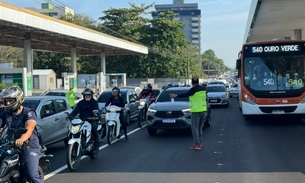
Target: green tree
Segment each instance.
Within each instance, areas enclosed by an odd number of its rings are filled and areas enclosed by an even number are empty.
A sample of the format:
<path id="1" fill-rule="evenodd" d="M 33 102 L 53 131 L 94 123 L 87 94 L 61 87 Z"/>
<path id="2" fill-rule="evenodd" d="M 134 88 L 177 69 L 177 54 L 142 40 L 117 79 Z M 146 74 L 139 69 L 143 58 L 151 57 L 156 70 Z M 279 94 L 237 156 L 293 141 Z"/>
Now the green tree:
<path id="1" fill-rule="evenodd" d="M 24 53 L 23 48 L 17 48 L 9 46 L 0 46 L 0 61 L 1 63 L 5 63 L 9 62 L 13 63 L 13 66 L 16 67 L 24 67 Z"/>

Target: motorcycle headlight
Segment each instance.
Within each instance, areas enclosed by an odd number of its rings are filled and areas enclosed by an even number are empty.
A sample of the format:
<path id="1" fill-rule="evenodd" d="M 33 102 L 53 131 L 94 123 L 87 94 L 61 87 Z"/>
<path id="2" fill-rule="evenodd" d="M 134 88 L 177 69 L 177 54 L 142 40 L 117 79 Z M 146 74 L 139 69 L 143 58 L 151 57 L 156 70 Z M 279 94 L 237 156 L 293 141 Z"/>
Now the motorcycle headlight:
<path id="1" fill-rule="evenodd" d="M 70 132 L 73 134 L 75 134 L 79 132 L 80 126 L 81 125 L 77 125 L 75 126 L 71 126 Z"/>
<path id="2" fill-rule="evenodd" d="M 145 106 L 145 102 L 143 101 L 141 101 L 140 104 L 141 106 Z"/>

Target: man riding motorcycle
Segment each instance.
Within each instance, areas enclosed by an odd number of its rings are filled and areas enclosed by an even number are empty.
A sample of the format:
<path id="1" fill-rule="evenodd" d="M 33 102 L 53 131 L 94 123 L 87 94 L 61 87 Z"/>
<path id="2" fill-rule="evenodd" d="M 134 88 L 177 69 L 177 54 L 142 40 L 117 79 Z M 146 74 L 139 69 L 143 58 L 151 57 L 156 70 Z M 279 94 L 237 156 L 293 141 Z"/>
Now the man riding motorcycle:
<path id="1" fill-rule="evenodd" d="M 98 103 L 93 97 L 94 93 L 91 88 L 86 88 L 82 93 L 84 99 L 77 103 L 77 104 L 71 113 L 67 118 L 67 120 L 71 120 L 72 119 L 78 114 L 79 114 L 79 119 L 88 121 L 92 126 L 92 134 L 94 141 L 95 144 L 93 152 L 94 153 L 99 150 L 99 140 L 97 128 L 98 128 L 98 119 L 96 120 L 89 120 L 85 118 L 92 117 L 93 115 L 93 110 L 99 110 Z"/>
<path id="2" fill-rule="evenodd" d="M 4 101 L 4 111 L 0 115 L 1 127 L 1 131 L 8 124 L 8 129 L 7 133 L 9 138 L 13 138 L 13 132 L 19 128 L 26 128 L 27 132 L 23 134 L 15 140 L 16 147 L 21 147 L 25 141 L 30 141 L 26 148 L 23 148 L 20 154 L 20 162 L 23 169 L 26 177 L 29 182 L 42 183 L 44 182 L 38 172 L 39 159 L 40 147 L 38 133 L 36 130 L 37 118 L 35 111 L 34 111 L 29 108 L 22 106 L 24 99 L 24 94 L 19 86 L 12 86 L 4 91 L 1 96 Z"/>
<path id="3" fill-rule="evenodd" d="M 146 98 L 150 100 L 154 99 L 156 98 L 152 90 L 152 86 L 151 84 L 147 84 L 143 89 L 138 98 L 141 99 Z"/>

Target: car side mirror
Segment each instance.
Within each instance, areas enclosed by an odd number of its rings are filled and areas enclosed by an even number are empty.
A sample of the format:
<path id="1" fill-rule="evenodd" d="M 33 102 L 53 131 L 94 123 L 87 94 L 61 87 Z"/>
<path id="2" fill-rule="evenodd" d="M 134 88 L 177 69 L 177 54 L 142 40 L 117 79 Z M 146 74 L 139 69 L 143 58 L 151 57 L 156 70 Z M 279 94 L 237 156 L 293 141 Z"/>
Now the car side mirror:
<path id="1" fill-rule="evenodd" d="M 93 110 L 93 113 L 96 114 L 100 111 L 98 110 Z"/>
<path id="2" fill-rule="evenodd" d="M 131 98 L 130 101 L 131 102 L 135 102 L 135 98 Z"/>

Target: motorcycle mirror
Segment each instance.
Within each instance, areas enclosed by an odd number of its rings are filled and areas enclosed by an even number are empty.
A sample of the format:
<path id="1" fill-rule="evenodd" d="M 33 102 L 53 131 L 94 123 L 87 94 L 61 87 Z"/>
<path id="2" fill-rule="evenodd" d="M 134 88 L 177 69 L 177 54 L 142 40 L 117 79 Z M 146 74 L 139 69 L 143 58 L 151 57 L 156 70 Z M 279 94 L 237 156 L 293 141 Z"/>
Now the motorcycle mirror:
<path id="1" fill-rule="evenodd" d="M 93 114 L 94 112 L 95 114 L 99 112 L 99 110 L 93 110 Z"/>

